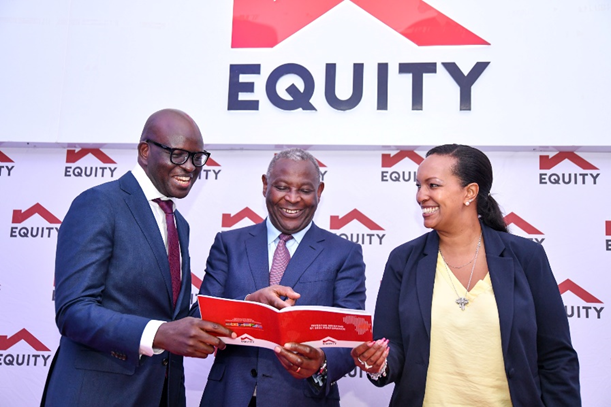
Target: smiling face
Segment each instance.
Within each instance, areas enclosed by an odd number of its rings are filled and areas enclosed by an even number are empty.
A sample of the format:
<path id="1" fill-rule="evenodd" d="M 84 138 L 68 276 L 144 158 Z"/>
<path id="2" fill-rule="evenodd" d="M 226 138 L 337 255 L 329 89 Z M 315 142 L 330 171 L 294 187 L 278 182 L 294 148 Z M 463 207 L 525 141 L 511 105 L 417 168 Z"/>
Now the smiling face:
<path id="1" fill-rule="evenodd" d="M 274 165 L 268 177 L 263 174 L 263 194 L 265 198 L 270 220 L 279 231 L 286 234 L 294 234 L 305 228 L 313 218 L 325 184 L 320 182 L 317 170 L 311 162 L 306 160 L 279 159 Z"/>
<path id="2" fill-rule="evenodd" d="M 453 167 L 457 161 L 454 157 L 447 155 L 437 155 L 433 154 L 426 158 L 420 165 L 417 172 L 416 182 L 418 189 L 416 199 L 421 207 L 425 227 L 441 231 L 453 230 L 462 226 L 466 214 L 471 214 L 475 209 L 475 205 L 469 207 L 464 203 L 474 199 L 477 194 L 476 189 L 477 184 L 470 184 L 464 187 L 461 185 L 461 181 L 453 172 Z"/>
<path id="3" fill-rule="evenodd" d="M 151 143 L 142 142 L 146 138 L 172 148 L 179 148 L 192 152 L 203 151 L 204 145 L 202 137 L 198 127 L 192 119 L 182 112 L 174 110 L 164 110 L 154 114 L 147 122 L 139 147 L 139 162 L 152 182 L 159 192 L 168 197 L 183 198 L 187 195 L 201 172 L 202 167 L 195 167 L 190 157 L 184 165 L 176 165 L 170 162 L 170 152 Z"/>

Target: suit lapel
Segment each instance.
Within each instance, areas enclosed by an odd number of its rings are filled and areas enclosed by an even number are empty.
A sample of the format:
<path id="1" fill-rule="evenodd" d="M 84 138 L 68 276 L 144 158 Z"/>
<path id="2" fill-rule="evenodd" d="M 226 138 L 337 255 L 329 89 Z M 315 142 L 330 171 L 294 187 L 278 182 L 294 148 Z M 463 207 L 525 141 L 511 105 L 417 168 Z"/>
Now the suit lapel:
<path id="1" fill-rule="evenodd" d="M 439 239 L 437 233 L 433 231 L 428 234 L 426 240 L 422 258 L 418 262 L 416 268 L 416 286 L 418 301 L 422 317 L 428 335 L 430 338 L 431 322 L 432 296 L 436 271 L 437 255 L 439 244 Z"/>
<path id="2" fill-rule="evenodd" d="M 508 346 L 514 313 L 514 262 L 512 258 L 502 256 L 505 249 L 505 245 L 498 235 L 501 233 L 482 225 L 483 232 L 486 251 L 486 257 L 489 271 L 499 315 L 501 334 L 503 354 L 507 355 Z"/>
<path id="3" fill-rule="evenodd" d="M 248 261 L 255 285 L 255 291 L 269 286 L 269 267 L 267 241 L 267 229 L 264 222 L 256 225 L 251 229 L 249 231 L 250 236 L 245 242 L 245 248 Z"/>
<path id="4" fill-rule="evenodd" d="M 158 266 L 158 271 L 165 283 L 168 296 L 171 305 L 172 298 L 171 279 L 167 254 L 159 228 L 152 213 L 150 206 L 142 190 L 130 171 L 119 180 L 121 188 L 125 193 L 124 200 L 136 222 L 140 228 L 153 254 Z M 134 249 L 143 249 L 134 247 Z"/>
<path id="5" fill-rule="evenodd" d="M 313 222 L 312 225 L 303 238 L 288 265 L 280 282 L 281 285 L 285 286 L 294 287 L 297 283 L 303 274 L 310 265 L 320 254 L 324 249 L 324 243 L 325 239 L 324 235 L 318 227 Z"/>
<path id="6" fill-rule="evenodd" d="M 176 317 L 182 308 L 180 305 L 184 300 L 184 296 L 190 296 L 191 292 L 191 283 L 190 260 L 188 246 L 189 246 L 188 223 L 176 209 L 175 214 L 181 254 L 181 269 L 182 273 L 181 280 L 181 287 L 174 312 L 174 317 Z M 190 297 L 187 301 L 187 309 L 190 302 Z"/>

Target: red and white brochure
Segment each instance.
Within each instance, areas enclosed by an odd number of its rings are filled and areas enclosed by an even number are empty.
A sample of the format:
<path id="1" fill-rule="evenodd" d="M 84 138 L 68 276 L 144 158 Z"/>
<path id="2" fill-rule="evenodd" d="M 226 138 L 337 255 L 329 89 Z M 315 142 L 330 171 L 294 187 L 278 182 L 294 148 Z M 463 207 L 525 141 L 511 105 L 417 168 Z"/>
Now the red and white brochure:
<path id="1" fill-rule="evenodd" d="M 372 315 L 365 311 L 323 306 L 293 306 L 279 310 L 266 304 L 199 295 L 198 301 L 202 319 L 220 324 L 232 330 L 238 335 L 236 339 L 222 337 L 223 341 L 228 344 L 260 347 L 272 349 L 276 346 L 281 346 L 288 342 L 294 342 L 301 343 L 315 347 L 347 347 L 352 348 L 364 342 L 372 341 Z"/>

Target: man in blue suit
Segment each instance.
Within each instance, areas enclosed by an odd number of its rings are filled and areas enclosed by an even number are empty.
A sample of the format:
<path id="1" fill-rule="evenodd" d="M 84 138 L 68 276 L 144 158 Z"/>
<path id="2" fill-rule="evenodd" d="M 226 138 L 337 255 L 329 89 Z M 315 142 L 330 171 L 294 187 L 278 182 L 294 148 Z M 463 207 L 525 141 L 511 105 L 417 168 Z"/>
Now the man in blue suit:
<path id="1" fill-rule="evenodd" d="M 74 200 L 59 230 L 55 268 L 56 296 L 56 321 L 62 337 L 48 377 L 42 404 L 50 406 L 185 406 L 183 356 L 205 357 L 217 348 L 224 349 L 224 343 L 214 335 L 232 335 L 231 331 L 216 324 L 189 317 L 191 277 L 188 248 L 189 240 L 189 225 L 169 200 L 166 213 L 158 201 L 186 197 L 208 158 L 199 128 L 191 118 L 181 111 L 167 109 L 154 113 L 146 122 L 138 148 L 138 165 L 119 179 L 87 190 Z M 174 267 L 174 282 L 171 275 L 171 262 Z"/>
<path id="2" fill-rule="evenodd" d="M 311 154 L 299 149 L 281 151 L 272 159 L 266 175 L 262 175 L 263 189 L 269 216 L 264 223 L 217 234 L 209 256 L 200 294 L 266 303 L 280 309 L 294 304 L 331 306 L 363 310 L 365 301 L 365 267 L 360 246 L 319 228 L 312 221 L 324 187 L 317 161 Z M 336 381 L 354 368 L 349 349 L 329 348 L 323 350 L 296 343 L 290 343 L 273 350 L 253 347 L 231 346 L 216 355 L 201 402 L 201 406 L 339 406 L 339 392 Z M 282 235 L 290 235 L 285 245 L 290 254 L 290 260 L 279 283 L 270 285 L 270 275 L 275 251 Z"/>

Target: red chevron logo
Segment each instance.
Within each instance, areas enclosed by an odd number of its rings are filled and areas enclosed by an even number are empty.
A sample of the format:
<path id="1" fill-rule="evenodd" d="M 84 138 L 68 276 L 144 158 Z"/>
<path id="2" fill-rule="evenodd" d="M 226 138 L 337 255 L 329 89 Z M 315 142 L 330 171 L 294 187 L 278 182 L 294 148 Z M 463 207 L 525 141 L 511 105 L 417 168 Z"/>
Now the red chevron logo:
<path id="1" fill-rule="evenodd" d="M 569 279 L 568 279 L 558 285 L 561 295 L 568 291 L 572 292 L 575 295 L 580 298 L 587 303 L 602 303 L 602 301 L 597 298 Z"/>
<path id="2" fill-rule="evenodd" d="M 330 218 L 330 229 L 335 230 L 341 229 L 343 227 L 354 220 L 358 221 L 369 229 L 372 230 L 384 230 L 384 229 L 362 213 L 356 209 L 354 209 L 342 217 L 333 215 Z"/>
<path id="3" fill-rule="evenodd" d="M 210 157 L 206 162 L 205 166 L 216 167 L 220 167 L 220 164 Z"/>
<path id="4" fill-rule="evenodd" d="M 228 214 L 226 213 L 222 214 L 222 222 L 221 226 L 226 228 L 232 227 L 236 224 L 242 220 L 246 218 L 250 219 L 253 223 L 257 224 L 263 222 L 263 218 L 262 218 L 252 210 L 250 208 L 246 207 L 234 215 Z"/>
<path id="5" fill-rule="evenodd" d="M 61 221 L 39 203 L 37 203 L 30 208 L 24 211 L 18 210 L 13 210 L 12 221 L 13 224 L 18 224 L 23 222 L 31 217 L 36 214 L 40 215 L 44 219 L 51 224 L 61 224 Z"/>
<path id="6" fill-rule="evenodd" d="M 543 235 L 543 233 L 520 217 L 516 213 L 511 212 L 504 217 L 505 222 L 507 226 L 514 224 L 528 234 L 533 235 Z"/>
<path id="7" fill-rule="evenodd" d="M 381 159 L 382 164 L 382 168 L 388 168 L 392 167 L 404 159 L 408 158 L 414 162 L 415 164 L 420 165 L 424 159 L 424 158 L 414 151 L 410 150 L 401 150 L 394 155 L 388 154 L 382 154 Z"/>
<path id="8" fill-rule="evenodd" d="M 43 343 L 36 338 L 28 331 L 24 328 L 19 331 L 13 335 L 9 337 L 5 335 L 0 335 L 0 351 L 5 351 L 9 349 L 16 344 L 22 340 L 28 343 L 31 347 L 37 351 L 51 351 Z"/>
<path id="9" fill-rule="evenodd" d="M 540 170 L 550 170 L 564 160 L 568 160 L 572 162 L 576 165 L 585 170 L 598 170 L 598 168 L 575 153 L 573 152 L 560 152 L 553 156 L 543 155 L 540 156 L 540 162 L 539 166 Z"/>
<path id="10" fill-rule="evenodd" d="M 84 157 L 90 154 L 97 158 L 100 161 L 105 164 L 116 164 L 116 162 L 103 152 L 99 149 L 83 148 L 77 151 L 69 149 L 66 153 L 66 163 L 75 163 Z"/>
<path id="11" fill-rule="evenodd" d="M 265 0 L 234 0 L 232 32 L 232 48 L 272 48 L 310 24 L 345 0 L 297 0 L 287 1 Z M 407 39 L 419 46 L 429 46 L 486 45 L 490 44 L 422 0 L 351 0 L 351 2 Z"/>
<path id="12" fill-rule="evenodd" d="M 7 156 L 7 155 L 0 151 L 0 162 L 5 163 L 13 163 L 14 161 Z"/>

